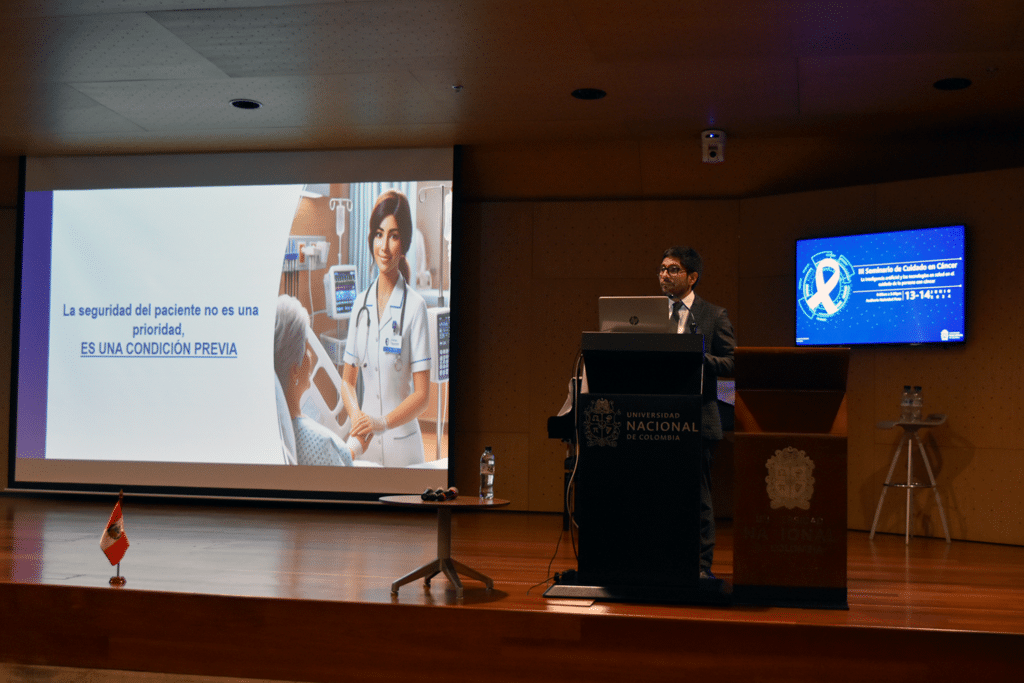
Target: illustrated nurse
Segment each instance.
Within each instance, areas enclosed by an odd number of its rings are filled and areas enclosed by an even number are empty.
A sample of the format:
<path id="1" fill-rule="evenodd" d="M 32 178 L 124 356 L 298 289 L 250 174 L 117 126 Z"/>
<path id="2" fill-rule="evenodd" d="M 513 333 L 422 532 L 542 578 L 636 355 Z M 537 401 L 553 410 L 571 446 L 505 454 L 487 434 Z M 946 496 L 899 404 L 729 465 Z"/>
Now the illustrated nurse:
<path id="1" fill-rule="evenodd" d="M 402 467 L 424 463 L 424 451 L 418 419 L 428 404 L 430 358 L 425 300 L 409 286 L 409 268 L 405 255 L 411 244 L 413 229 L 408 199 L 400 192 L 390 190 L 381 194 L 374 206 L 370 219 L 368 244 L 379 273 L 375 281 L 356 297 L 357 313 L 349 327 L 342 374 L 342 398 L 351 421 L 351 434 L 362 439 L 374 435 L 361 458 L 388 467 Z M 363 382 L 363 398 L 361 406 L 357 399 L 356 384 L 361 371 Z"/>

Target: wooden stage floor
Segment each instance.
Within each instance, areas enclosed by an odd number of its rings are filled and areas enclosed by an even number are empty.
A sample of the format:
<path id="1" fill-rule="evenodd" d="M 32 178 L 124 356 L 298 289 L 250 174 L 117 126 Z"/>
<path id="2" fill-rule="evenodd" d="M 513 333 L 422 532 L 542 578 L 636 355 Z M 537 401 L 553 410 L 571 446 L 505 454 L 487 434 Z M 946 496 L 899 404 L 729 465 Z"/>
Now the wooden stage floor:
<path id="1" fill-rule="evenodd" d="M 174 681 L 196 676 L 302 681 L 442 679 L 476 681 L 658 681 L 700 676 L 714 681 L 921 680 L 1018 680 L 1024 664 L 1024 548 L 922 538 L 905 545 L 902 536 L 850 532 L 848 543 L 848 610 L 636 604 L 543 598 L 548 574 L 576 567 L 572 547 L 558 515 L 493 511 L 454 514 L 451 555 L 495 580 L 494 591 L 468 579 L 461 602 L 444 576 L 403 586 L 396 598 L 389 590 L 394 580 L 437 556 L 435 514 L 383 507 L 291 506 L 125 499 L 124 514 L 130 548 L 120 569 L 128 583 L 121 589 L 107 585 L 113 571 L 97 545 L 115 498 L 38 497 L 0 494 L 0 677 L 21 667 L 61 667 L 175 674 Z M 715 571 L 719 578 L 731 579 L 731 529 L 720 526 Z"/>

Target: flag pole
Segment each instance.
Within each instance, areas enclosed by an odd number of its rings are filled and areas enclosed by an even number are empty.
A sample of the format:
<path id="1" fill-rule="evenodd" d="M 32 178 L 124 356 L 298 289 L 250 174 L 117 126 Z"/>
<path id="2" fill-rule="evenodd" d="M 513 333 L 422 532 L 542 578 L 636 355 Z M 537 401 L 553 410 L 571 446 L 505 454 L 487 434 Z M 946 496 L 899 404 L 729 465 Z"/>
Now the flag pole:
<path id="1" fill-rule="evenodd" d="M 116 566 L 116 576 L 109 579 L 109 583 L 111 586 L 120 587 L 126 585 L 126 578 L 120 575 L 120 562 L 118 562 Z M 123 488 L 119 492 L 118 504 L 122 511 L 123 516 Z"/>

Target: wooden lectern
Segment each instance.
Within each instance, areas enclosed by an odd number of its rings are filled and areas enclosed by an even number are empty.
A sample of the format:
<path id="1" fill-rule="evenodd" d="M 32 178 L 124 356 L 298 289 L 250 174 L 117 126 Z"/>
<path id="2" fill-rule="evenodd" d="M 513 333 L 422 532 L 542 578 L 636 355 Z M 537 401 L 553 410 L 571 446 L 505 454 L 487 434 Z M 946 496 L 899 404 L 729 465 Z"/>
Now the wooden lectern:
<path id="1" fill-rule="evenodd" d="M 846 566 L 847 500 L 847 422 L 845 393 L 849 360 L 849 348 L 737 348 L 735 354 L 735 482 L 733 602 L 737 603 L 837 608 L 847 608 Z"/>

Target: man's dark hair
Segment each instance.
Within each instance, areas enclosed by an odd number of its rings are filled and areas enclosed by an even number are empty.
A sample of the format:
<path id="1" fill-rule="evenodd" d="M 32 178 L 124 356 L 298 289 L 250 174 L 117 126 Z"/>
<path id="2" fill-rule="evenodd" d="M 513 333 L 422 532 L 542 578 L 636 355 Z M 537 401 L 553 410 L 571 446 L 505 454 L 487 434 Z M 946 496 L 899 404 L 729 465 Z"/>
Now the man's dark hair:
<path id="1" fill-rule="evenodd" d="M 666 250 L 663 255 L 663 258 L 673 258 L 679 261 L 682 267 L 688 272 L 695 272 L 698 276 L 697 282 L 694 283 L 694 288 L 699 282 L 703 266 L 702 259 L 698 252 L 692 248 L 683 246 L 674 246 Z"/>

